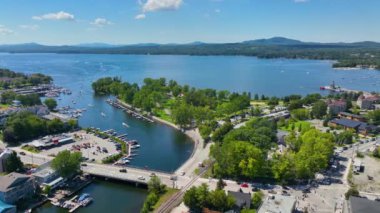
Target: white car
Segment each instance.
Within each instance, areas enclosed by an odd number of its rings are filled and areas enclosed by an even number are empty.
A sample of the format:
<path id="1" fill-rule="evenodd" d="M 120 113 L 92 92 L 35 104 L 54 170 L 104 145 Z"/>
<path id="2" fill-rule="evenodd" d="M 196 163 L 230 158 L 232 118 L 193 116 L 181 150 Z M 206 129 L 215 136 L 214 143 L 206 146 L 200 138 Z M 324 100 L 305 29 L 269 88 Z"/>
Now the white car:
<path id="1" fill-rule="evenodd" d="M 139 176 L 138 179 L 140 180 L 144 180 L 146 179 L 142 176 Z"/>

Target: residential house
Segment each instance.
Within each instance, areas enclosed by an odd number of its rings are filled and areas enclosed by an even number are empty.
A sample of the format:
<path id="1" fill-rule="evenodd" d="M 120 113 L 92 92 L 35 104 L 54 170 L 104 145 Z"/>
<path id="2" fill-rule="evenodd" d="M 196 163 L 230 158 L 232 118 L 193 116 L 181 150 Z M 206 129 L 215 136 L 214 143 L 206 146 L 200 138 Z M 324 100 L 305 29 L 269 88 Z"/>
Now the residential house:
<path id="1" fill-rule="evenodd" d="M 352 196 L 349 198 L 348 207 L 348 213 L 378 213 L 380 209 L 380 202 L 378 201 L 368 200 L 370 199 L 359 197 Z"/>
<path id="2" fill-rule="evenodd" d="M 34 178 L 29 176 L 14 172 L 4 176 L 0 176 L 0 200 L 6 203 L 10 204 L 14 204 L 20 200 L 23 199 L 27 198 L 33 195 L 35 192 L 36 187 Z"/>
<path id="3" fill-rule="evenodd" d="M 296 203 L 296 199 L 290 196 L 276 195 L 270 195 L 265 199 L 257 212 L 258 213 L 266 213 L 270 212 L 271 213 L 293 213 L 295 209 Z"/>
<path id="4" fill-rule="evenodd" d="M 345 100 L 328 100 L 327 102 L 328 108 L 328 112 L 329 112 L 334 115 L 336 115 L 341 112 L 344 112 L 347 108 L 347 104 Z"/>
<path id="5" fill-rule="evenodd" d="M 361 109 L 365 110 L 369 110 L 374 109 L 375 106 L 374 105 L 378 103 L 380 103 L 380 97 L 376 95 L 366 95 L 368 96 L 360 95 L 357 100 L 357 104 Z"/>

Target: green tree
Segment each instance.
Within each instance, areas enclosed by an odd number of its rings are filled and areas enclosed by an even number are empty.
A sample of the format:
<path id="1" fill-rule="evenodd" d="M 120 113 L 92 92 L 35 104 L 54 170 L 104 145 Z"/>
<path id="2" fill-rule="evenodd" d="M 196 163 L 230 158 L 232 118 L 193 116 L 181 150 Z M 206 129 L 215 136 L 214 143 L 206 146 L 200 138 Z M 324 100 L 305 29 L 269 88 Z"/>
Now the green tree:
<path id="1" fill-rule="evenodd" d="M 349 198 L 349 197 L 353 196 L 357 196 L 355 197 L 359 196 L 359 192 L 356 188 L 352 187 L 345 193 L 345 197 L 347 201 Z"/>
<path id="2" fill-rule="evenodd" d="M 378 109 L 376 110 L 370 111 L 368 114 L 368 118 L 370 122 L 371 123 L 375 125 L 380 125 L 380 109 Z"/>
<path id="3" fill-rule="evenodd" d="M 57 101 L 55 99 L 51 98 L 48 98 L 44 100 L 44 104 L 48 107 L 48 109 L 52 111 L 53 110 L 57 107 Z"/>
<path id="4" fill-rule="evenodd" d="M 56 171 L 63 177 L 69 177 L 79 171 L 80 165 L 81 160 L 82 156 L 81 152 L 75 152 L 71 153 L 70 151 L 66 150 L 58 153 L 56 157 L 52 160 L 51 165 L 52 168 Z"/>
<path id="5" fill-rule="evenodd" d="M 166 188 L 165 190 L 165 185 L 161 184 L 161 180 L 156 176 L 152 176 L 148 182 L 148 189 L 149 193 L 154 193 L 158 195 L 159 195 L 165 192 Z"/>
<path id="6" fill-rule="evenodd" d="M 153 209 L 153 207 L 157 202 L 159 198 L 157 194 L 153 193 L 149 193 L 143 205 L 143 207 L 141 211 L 141 213 L 148 213 L 152 211 Z"/>
<path id="7" fill-rule="evenodd" d="M 312 108 L 312 115 L 317 118 L 320 119 L 327 114 L 327 104 L 323 101 L 318 101 L 315 103 L 314 104 Z"/>
<path id="8" fill-rule="evenodd" d="M 254 193 L 252 197 L 252 208 L 257 209 L 258 209 L 263 201 L 264 195 L 262 191 L 258 191 Z"/>
<path id="9" fill-rule="evenodd" d="M 348 144 L 352 144 L 353 142 L 353 132 L 351 131 L 344 131 L 342 132 L 336 136 L 336 143 L 339 145 Z"/>
<path id="10" fill-rule="evenodd" d="M 207 207 L 210 209 L 222 212 L 224 212 L 228 210 L 231 210 L 235 203 L 235 199 L 231 196 L 227 195 L 224 190 L 217 190 L 209 192 L 208 201 Z"/>
<path id="11" fill-rule="evenodd" d="M 22 162 L 19 157 L 18 157 L 16 152 L 12 152 L 8 158 L 6 158 L 5 164 L 5 168 L 6 172 L 10 173 L 13 172 L 22 172 L 24 170 L 24 166 Z"/>

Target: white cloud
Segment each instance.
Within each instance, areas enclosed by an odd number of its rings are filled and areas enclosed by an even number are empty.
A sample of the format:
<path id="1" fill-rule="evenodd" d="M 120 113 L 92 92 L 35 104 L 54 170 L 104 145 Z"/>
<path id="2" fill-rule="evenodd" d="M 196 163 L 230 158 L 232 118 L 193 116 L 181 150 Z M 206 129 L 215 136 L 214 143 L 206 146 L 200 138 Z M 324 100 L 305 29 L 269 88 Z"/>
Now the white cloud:
<path id="1" fill-rule="evenodd" d="M 308 0 L 292 0 L 296 3 L 304 3 L 310 1 Z"/>
<path id="2" fill-rule="evenodd" d="M 32 18 L 35 20 L 60 20 L 73 21 L 75 19 L 74 15 L 63 11 L 59 11 L 61 12 L 54 13 L 50 13 L 39 16 L 33 16 Z"/>
<path id="3" fill-rule="evenodd" d="M 98 27 L 103 27 L 107 25 L 112 25 L 113 23 L 104 18 L 96 18 L 93 22 L 89 23 Z"/>
<path id="4" fill-rule="evenodd" d="M 10 29 L 9 29 L 2 25 L 0 25 L 0 35 L 7 35 L 15 33 Z"/>
<path id="5" fill-rule="evenodd" d="M 219 9 L 215 9 L 215 11 L 214 9 L 215 13 L 220 13 L 222 11 Z"/>
<path id="6" fill-rule="evenodd" d="M 162 10 L 177 10 L 182 5 L 183 1 L 184 0 L 148 0 L 142 5 L 142 9 L 144 13 L 149 12 L 157 11 Z"/>
<path id="7" fill-rule="evenodd" d="M 146 17 L 146 15 L 144 14 L 139 14 L 135 16 L 135 19 L 139 20 L 140 19 L 145 19 Z"/>
<path id="8" fill-rule="evenodd" d="M 20 28 L 30 30 L 35 31 L 39 29 L 39 25 L 19 25 Z"/>

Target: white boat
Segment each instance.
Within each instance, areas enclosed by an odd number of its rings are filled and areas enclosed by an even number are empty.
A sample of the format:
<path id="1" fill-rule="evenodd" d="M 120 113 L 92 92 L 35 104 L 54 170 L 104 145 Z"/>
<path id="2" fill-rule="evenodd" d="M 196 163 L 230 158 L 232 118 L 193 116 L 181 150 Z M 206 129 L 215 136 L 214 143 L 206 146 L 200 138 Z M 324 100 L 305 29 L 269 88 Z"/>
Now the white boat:
<path id="1" fill-rule="evenodd" d="M 131 146 L 131 148 L 140 148 L 140 145 L 138 144 L 136 145 Z"/>
<path id="2" fill-rule="evenodd" d="M 103 112 L 101 112 L 101 116 L 105 117 L 107 115 Z"/>
<path id="3" fill-rule="evenodd" d="M 122 125 L 128 128 L 130 126 L 124 122 L 122 122 Z"/>

